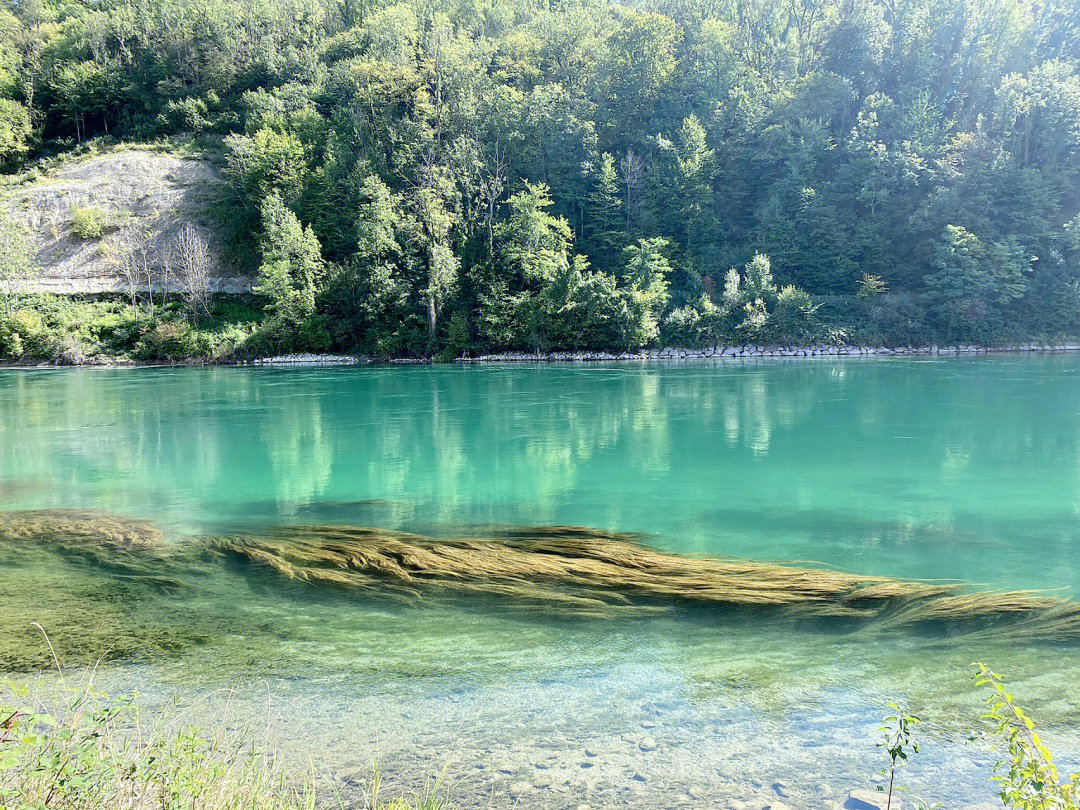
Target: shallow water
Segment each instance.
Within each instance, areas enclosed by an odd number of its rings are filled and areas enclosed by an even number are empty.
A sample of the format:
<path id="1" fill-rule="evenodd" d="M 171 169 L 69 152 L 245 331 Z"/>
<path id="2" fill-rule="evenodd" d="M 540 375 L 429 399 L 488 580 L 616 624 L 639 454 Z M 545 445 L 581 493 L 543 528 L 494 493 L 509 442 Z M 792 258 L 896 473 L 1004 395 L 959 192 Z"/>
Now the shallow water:
<path id="1" fill-rule="evenodd" d="M 873 575 L 962 581 L 993 589 L 1053 588 L 1080 597 L 1080 357 L 872 360 L 550 367 L 0 371 L 0 498 L 7 509 L 94 508 L 153 521 L 181 546 L 197 536 L 311 522 L 373 526 L 449 536 L 483 534 L 498 526 L 567 524 L 643 534 L 643 541 L 675 552 L 803 561 Z M 876 729 L 889 699 L 898 699 L 925 718 L 925 750 L 903 776 L 913 795 L 961 808 L 993 799 L 987 751 L 966 741 L 980 711 L 968 664 L 980 658 L 1010 675 L 1067 766 L 1080 752 L 1080 647 L 914 631 L 871 634 L 832 623 L 794 623 L 750 612 L 722 615 L 689 608 L 655 618 L 589 621 L 518 611 L 496 598 L 426 599 L 411 605 L 317 589 L 237 565 L 193 560 L 176 571 L 177 589 L 133 589 L 84 559 L 7 551 L 0 594 L 21 620 L 43 614 L 62 627 L 72 606 L 110 604 L 131 643 L 97 676 L 117 691 L 136 687 L 152 700 L 236 685 L 240 705 L 265 706 L 267 685 L 288 720 L 283 734 L 290 753 L 338 779 L 379 759 L 390 778 L 416 788 L 446 764 L 462 804 L 540 806 L 722 807 L 733 797 L 760 808 L 777 799 L 776 782 L 792 807 L 820 807 L 868 784 L 881 765 Z M 140 645 L 165 635 L 164 649 L 139 657 Z"/>

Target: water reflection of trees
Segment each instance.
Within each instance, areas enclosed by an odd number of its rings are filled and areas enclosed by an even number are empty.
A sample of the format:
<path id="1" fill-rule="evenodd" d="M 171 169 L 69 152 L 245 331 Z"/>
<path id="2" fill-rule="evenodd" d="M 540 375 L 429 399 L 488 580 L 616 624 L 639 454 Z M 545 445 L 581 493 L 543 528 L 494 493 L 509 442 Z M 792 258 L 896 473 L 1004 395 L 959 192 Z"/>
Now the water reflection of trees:
<path id="1" fill-rule="evenodd" d="M 338 499 L 382 498 L 445 505 L 456 515 L 461 504 L 527 499 L 542 511 L 573 491 L 583 469 L 602 456 L 629 475 L 670 476 L 674 445 L 685 440 L 671 431 L 690 431 L 723 412 L 728 442 L 766 453 L 775 422 L 791 426 L 814 399 L 808 392 L 757 373 L 723 372 L 723 385 L 708 384 L 714 369 L 664 371 L 656 367 L 573 369 L 442 369 L 280 373 L 231 369 L 7 374 L 0 398 L 0 454 L 15 477 L 55 483 L 54 502 L 83 494 L 115 508 L 210 504 L 225 497 L 301 504 L 331 496 Z"/>
<path id="2" fill-rule="evenodd" d="M 668 523 L 703 540 L 722 532 L 771 532 L 778 536 L 847 531 L 871 546 L 911 542 L 930 527 L 943 538 L 975 527 L 993 542 L 998 520 L 1029 514 L 1044 522 L 1046 541 L 1068 553 L 1074 539 L 1061 517 L 1080 513 L 1080 424 L 1069 360 L 915 363 L 823 362 L 608 367 L 370 369 L 277 371 L 236 369 L 0 373 L 0 480 L 48 483 L 48 488 L 10 488 L 17 506 L 101 506 L 200 530 L 216 518 L 323 519 L 311 505 L 384 503 L 373 521 L 386 524 L 573 520 L 611 528 L 641 528 L 650 509 L 648 531 Z"/>

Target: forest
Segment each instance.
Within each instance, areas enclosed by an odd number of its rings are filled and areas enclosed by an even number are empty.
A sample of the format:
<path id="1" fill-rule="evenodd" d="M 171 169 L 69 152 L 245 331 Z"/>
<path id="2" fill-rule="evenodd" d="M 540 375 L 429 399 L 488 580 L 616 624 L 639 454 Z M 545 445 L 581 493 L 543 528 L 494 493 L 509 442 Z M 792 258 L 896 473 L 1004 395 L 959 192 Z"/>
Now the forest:
<path id="1" fill-rule="evenodd" d="M 233 264 L 255 275 L 261 320 L 246 352 L 341 349 L 385 356 L 452 356 L 492 350 L 706 345 L 721 341 L 783 342 L 852 341 L 910 345 L 932 341 L 992 344 L 1019 338 L 1074 336 L 1080 331 L 1080 4 L 1069 0 L 494 0 L 5 0 L 0 15 L 0 160 L 9 174 L 95 139 L 140 142 L 184 135 L 215 145 L 228 188 L 214 212 Z"/>

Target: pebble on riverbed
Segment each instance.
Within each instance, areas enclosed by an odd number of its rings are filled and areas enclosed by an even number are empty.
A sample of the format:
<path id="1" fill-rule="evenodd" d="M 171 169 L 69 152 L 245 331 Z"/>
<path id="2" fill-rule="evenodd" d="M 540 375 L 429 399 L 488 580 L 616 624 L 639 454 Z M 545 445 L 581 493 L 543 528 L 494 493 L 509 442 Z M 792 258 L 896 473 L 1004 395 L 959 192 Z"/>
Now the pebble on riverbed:
<path id="1" fill-rule="evenodd" d="M 646 752 L 654 751 L 657 747 L 657 743 L 655 739 L 651 737 L 645 737 L 640 741 L 638 746 L 641 751 Z"/>
<path id="2" fill-rule="evenodd" d="M 887 793 L 879 791 L 860 789 L 850 791 L 847 801 L 842 805 L 847 810 L 887 810 L 901 810 L 901 799 L 893 795 L 890 805 Z"/>

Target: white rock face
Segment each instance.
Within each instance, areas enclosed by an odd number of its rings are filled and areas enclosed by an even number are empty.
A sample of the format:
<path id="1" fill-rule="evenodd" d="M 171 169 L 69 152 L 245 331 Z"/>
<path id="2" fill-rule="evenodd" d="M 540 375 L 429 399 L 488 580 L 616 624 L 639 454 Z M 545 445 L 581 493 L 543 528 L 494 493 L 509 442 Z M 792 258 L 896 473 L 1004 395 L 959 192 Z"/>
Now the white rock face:
<path id="1" fill-rule="evenodd" d="M 14 222 L 35 250 L 36 268 L 24 278 L 8 283 L 14 291 L 74 293 L 127 292 L 135 280 L 137 289 L 160 292 L 168 281 L 171 293 L 181 290 L 174 257 L 176 233 L 189 222 L 208 246 L 212 264 L 208 282 L 212 292 L 247 292 L 253 282 L 223 265 L 219 240 L 207 210 L 220 193 L 223 184 L 216 166 L 205 160 L 160 154 L 148 150 L 132 149 L 86 158 L 8 188 L 0 201 L 0 214 Z M 97 209 L 105 215 L 106 231 L 100 238 L 82 239 L 72 231 L 72 210 L 78 208 Z"/>

